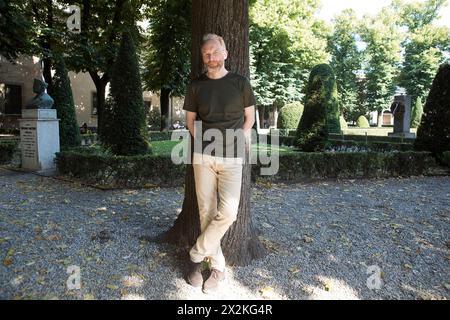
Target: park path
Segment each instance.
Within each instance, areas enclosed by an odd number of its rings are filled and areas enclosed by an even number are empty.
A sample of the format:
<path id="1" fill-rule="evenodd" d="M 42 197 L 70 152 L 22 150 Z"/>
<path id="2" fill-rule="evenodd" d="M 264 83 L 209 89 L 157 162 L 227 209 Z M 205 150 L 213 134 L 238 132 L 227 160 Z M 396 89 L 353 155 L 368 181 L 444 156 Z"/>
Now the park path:
<path id="1" fill-rule="evenodd" d="M 185 251 L 147 240 L 170 227 L 180 210 L 183 198 L 183 188 L 160 188 L 137 190 L 100 190 L 52 178 L 0 169 L 0 299 L 448 299 L 450 287 L 450 242 L 449 235 L 450 177 L 419 177 L 363 180 L 324 181 L 300 184 L 254 184 L 252 195 L 252 214 L 262 242 L 268 250 L 267 256 L 245 267 L 229 267 L 223 289 L 217 294 L 205 295 L 198 289 L 191 287 L 183 280 Z M 81 289 L 69 290 L 67 284 L 69 266 L 80 267 Z"/>

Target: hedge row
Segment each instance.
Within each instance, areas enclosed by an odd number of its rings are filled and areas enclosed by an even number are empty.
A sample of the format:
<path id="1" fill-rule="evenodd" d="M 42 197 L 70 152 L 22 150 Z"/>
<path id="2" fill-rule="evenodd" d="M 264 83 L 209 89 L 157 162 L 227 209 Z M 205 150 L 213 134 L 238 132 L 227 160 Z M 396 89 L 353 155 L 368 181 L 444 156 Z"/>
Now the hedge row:
<path id="1" fill-rule="evenodd" d="M 345 178 L 364 178 L 421 175 L 427 174 L 430 168 L 435 166 L 434 160 L 428 152 L 358 153 L 300 153 L 280 155 L 279 160 L 279 172 L 274 176 L 260 176 L 262 167 L 267 167 L 260 164 L 252 165 L 252 175 L 253 181 L 258 177 L 269 180 L 290 181 L 302 181 L 310 179 Z M 143 156 L 111 156 L 70 151 L 57 154 L 57 166 L 60 174 L 80 179 L 87 183 L 113 187 L 145 187 L 149 185 L 170 186 L 182 186 L 184 182 L 185 170 L 185 165 L 174 165 L 169 157 L 149 155 Z"/>
<path id="2" fill-rule="evenodd" d="M 0 141 L 0 164 L 6 164 L 10 163 L 14 155 L 14 154 L 18 147 L 18 141 L 11 140 L 8 140 L 4 141 Z"/>

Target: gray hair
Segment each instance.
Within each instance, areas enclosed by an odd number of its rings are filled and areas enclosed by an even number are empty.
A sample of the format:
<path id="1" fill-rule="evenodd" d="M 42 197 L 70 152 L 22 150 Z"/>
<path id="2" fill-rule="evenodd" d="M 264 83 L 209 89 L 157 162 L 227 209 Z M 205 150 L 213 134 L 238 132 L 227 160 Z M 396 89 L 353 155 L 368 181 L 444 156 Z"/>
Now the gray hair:
<path id="1" fill-rule="evenodd" d="M 204 44 L 209 41 L 214 40 L 218 41 L 223 48 L 225 50 L 226 50 L 226 46 L 224 41 L 222 37 L 216 34 L 212 33 L 207 33 L 209 34 L 205 34 L 202 39 L 202 48 Z"/>

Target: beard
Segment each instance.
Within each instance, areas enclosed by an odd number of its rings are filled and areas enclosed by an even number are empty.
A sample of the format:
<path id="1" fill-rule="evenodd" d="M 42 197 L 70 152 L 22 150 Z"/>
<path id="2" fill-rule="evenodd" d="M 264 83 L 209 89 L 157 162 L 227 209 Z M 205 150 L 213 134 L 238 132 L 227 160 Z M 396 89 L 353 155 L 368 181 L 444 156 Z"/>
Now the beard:
<path id="1" fill-rule="evenodd" d="M 206 65 L 207 69 L 210 70 L 214 71 L 219 70 L 222 68 L 223 64 L 223 62 L 221 61 L 211 61 L 213 62 L 208 62 Z"/>

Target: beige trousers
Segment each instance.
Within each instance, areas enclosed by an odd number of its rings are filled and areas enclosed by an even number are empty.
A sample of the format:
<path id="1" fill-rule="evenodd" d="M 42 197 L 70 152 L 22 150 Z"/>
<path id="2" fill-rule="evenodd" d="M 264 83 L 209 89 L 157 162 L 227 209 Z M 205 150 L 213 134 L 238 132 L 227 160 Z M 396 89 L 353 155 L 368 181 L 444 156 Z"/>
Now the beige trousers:
<path id="1" fill-rule="evenodd" d="M 211 267 L 223 272 L 225 268 L 225 259 L 222 252 L 221 245 L 221 240 L 228 229 L 236 219 L 239 205 L 242 179 L 242 173 L 243 163 L 241 158 L 232 158 L 218 157 L 194 153 L 193 165 L 199 213 L 201 232 L 195 244 L 190 251 L 190 257 L 193 262 L 198 263 L 202 261 L 206 258 L 210 259 Z M 219 203 L 216 202 L 219 197 Z"/>

